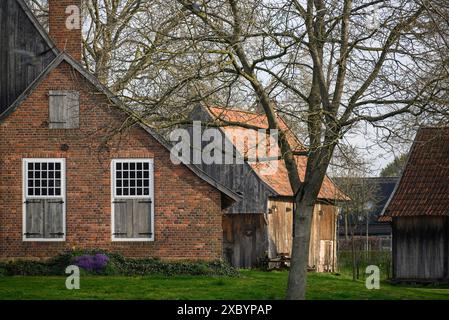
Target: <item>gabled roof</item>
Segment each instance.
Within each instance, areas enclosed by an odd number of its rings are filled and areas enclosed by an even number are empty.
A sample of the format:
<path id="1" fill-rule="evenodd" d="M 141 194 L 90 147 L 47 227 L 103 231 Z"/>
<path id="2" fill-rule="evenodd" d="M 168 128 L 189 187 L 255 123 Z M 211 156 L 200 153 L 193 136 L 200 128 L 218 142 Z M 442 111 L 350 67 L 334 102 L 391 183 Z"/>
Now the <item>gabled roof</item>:
<path id="1" fill-rule="evenodd" d="M 384 216 L 380 221 L 388 221 L 389 217 L 408 216 L 449 216 L 449 127 L 439 128 L 423 128 L 419 129 L 414 141 L 401 177 L 383 212 Z"/>
<path id="2" fill-rule="evenodd" d="M 63 62 L 67 63 L 77 71 L 97 89 L 106 95 L 111 102 L 119 109 L 124 112 L 129 116 L 134 117 L 133 112 L 128 108 L 109 90 L 98 81 L 96 77 L 91 74 L 77 61 L 65 53 L 60 53 L 49 65 L 31 84 L 18 98 L 4 113 L 0 115 L 0 122 L 7 118 L 12 112 L 14 112 L 33 91 L 48 75 L 48 74 Z M 229 199 L 233 201 L 238 201 L 242 197 L 225 186 L 219 183 L 195 166 L 190 164 L 184 164 L 197 176 L 217 189 Z M 161 144 L 169 151 L 171 150 L 171 146 L 159 135 L 148 126 L 140 122 L 138 122 L 143 129 Z"/>
<path id="3" fill-rule="evenodd" d="M 284 161 L 282 160 L 271 160 L 258 162 L 248 161 L 248 163 L 256 173 L 262 181 L 269 185 L 279 196 L 285 196 L 289 197 L 294 195 L 289 182 L 288 173 Z M 266 115 L 252 112 L 216 107 L 206 107 L 213 118 L 227 122 L 247 124 L 262 129 L 268 129 L 269 127 Z M 334 184 L 330 178 L 326 175 L 319 193 L 318 198 L 322 200 L 341 201 L 346 201 L 350 199 Z M 304 150 L 304 147 L 296 136 L 286 123 L 282 117 L 278 117 L 278 121 L 280 129 L 285 132 L 292 149 L 296 151 Z M 305 175 L 307 160 L 307 156 L 295 156 L 300 177 L 303 181 Z M 237 130 L 246 130 L 253 131 L 253 129 L 248 129 L 236 126 L 223 126 L 221 128 L 229 139 L 236 135 Z M 256 148 L 256 145 L 246 147 L 243 145 L 235 144 L 237 151 L 242 154 L 246 154 L 249 148 Z"/>

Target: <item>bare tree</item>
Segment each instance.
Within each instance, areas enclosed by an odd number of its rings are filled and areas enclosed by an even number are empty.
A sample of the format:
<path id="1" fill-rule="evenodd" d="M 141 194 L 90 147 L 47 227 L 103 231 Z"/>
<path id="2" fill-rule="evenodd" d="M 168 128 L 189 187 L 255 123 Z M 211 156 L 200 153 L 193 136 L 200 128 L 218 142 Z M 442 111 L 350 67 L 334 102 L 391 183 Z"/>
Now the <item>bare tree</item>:
<path id="1" fill-rule="evenodd" d="M 296 210 L 291 270 L 289 278 L 288 299 L 305 299 L 308 252 L 313 207 L 336 146 L 345 133 L 358 123 L 368 122 L 375 126 L 383 126 L 393 133 L 395 127 L 386 124 L 397 116 L 408 115 L 417 116 L 436 111 L 441 105 L 438 96 L 444 88 L 442 84 L 447 78 L 447 73 L 441 70 L 441 57 L 436 50 L 429 50 L 421 26 L 428 21 L 425 1 L 406 1 L 390 2 L 378 1 L 364 2 L 347 0 L 343 2 L 318 0 L 269 2 L 263 1 L 204 1 L 199 3 L 183 0 L 178 0 L 181 6 L 179 10 L 186 10 L 191 14 L 185 17 L 190 33 L 186 40 L 200 52 L 208 53 L 207 58 L 221 60 L 221 73 L 239 77 L 254 94 L 263 108 L 271 128 L 279 129 L 276 112 L 288 112 L 307 126 L 307 151 L 308 159 L 305 177 L 301 180 L 298 174 L 293 150 L 284 135 L 280 134 L 280 147 L 289 175 L 291 186 L 295 191 Z M 271 102 L 274 96 L 279 99 L 287 96 L 296 98 L 296 103 L 286 110 L 279 103 L 277 109 Z M 366 10 L 374 11 L 375 18 L 367 24 Z M 305 87 L 303 78 L 311 80 Z M 441 40 L 436 38 L 432 44 L 437 45 Z"/>
<path id="2" fill-rule="evenodd" d="M 141 118 L 156 128 L 164 128 L 184 122 L 189 108 L 200 102 L 208 105 L 243 106 L 250 101 L 261 106 L 271 129 L 279 129 L 278 114 L 285 116 L 299 128 L 303 128 L 304 149 L 300 154 L 290 146 L 285 134 L 281 131 L 279 145 L 295 197 L 296 206 L 292 255 L 287 299 L 304 299 L 306 294 L 308 253 L 312 215 L 317 196 L 335 150 L 348 134 L 368 125 L 387 142 L 424 123 L 447 123 L 448 79 L 447 8 L 429 0 L 277 0 L 163 0 L 92 1 L 88 2 L 88 31 L 85 37 L 85 64 L 107 85 L 141 113 Z M 300 177 L 296 165 L 296 156 L 308 155 L 305 177 Z M 221 120 L 220 125 L 244 125 Z"/>
<path id="3" fill-rule="evenodd" d="M 364 158 L 356 148 L 349 146 L 339 145 L 336 151 L 331 167 L 334 180 L 342 191 L 350 197 L 350 201 L 343 202 L 341 205 L 341 210 L 345 223 L 345 231 L 346 239 L 350 241 L 352 261 L 352 272 L 353 280 L 357 280 L 359 277 L 360 250 L 356 244 L 356 240 L 362 238 L 362 231 L 365 226 L 365 252 L 368 257 L 369 250 L 369 227 L 371 207 L 377 204 L 380 199 L 378 197 L 378 186 L 374 183 L 369 183 L 367 177 L 373 174 L 368 160 Z"/>

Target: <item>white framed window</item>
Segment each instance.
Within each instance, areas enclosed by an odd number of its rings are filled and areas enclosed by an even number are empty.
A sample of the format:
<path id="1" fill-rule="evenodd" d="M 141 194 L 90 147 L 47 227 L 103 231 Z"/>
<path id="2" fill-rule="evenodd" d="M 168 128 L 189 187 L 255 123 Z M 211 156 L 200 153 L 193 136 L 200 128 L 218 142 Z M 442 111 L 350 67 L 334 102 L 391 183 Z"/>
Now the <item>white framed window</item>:
<path id="1" fill-rule="evenodd" d="M 23 173 L 23 241 L 65 241 L 66 237 L 66 210 L 65 203 L 66 199 L 65 182 L 65 159 L 22 159 Z"/>
<path id="2" fill-rule="evenodd" d="M 154 163 L 153 159 L 113 159 L 111 165 L 112 207 L 112 241 L 154 241 Z"/>

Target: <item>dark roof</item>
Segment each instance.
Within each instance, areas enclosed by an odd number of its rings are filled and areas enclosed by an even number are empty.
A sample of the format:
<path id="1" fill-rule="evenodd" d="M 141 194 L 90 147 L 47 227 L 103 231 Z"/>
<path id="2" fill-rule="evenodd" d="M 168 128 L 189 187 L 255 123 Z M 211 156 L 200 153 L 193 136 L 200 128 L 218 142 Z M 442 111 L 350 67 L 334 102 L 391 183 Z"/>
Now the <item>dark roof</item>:
<path id="1" fill-rule="evenodd" d="M 66 62 L 77 71 L 97 89 L 106 95 L 111 102 L 121 111 L 134 118 L 137 120 L 132 110 L 126 107 L 117 97 L 113 95 L 111 91 L 101 84 L 96 77 L 89 73 L 81 64 L 66 53 L 60 53 L 32 82 L 20 95 L 0 116 L 0 122 L 7 118 L 14 110 L 22 104 L 22 103 L 45 78 L 53 70 L 63 62 Z M 241 200 L 241 196 L 225 186 L 218 182 L 195 166 L 187 163 L 184 163 L 190 170 L 200 178 L 211 185 L 222 193 L 230 200 L 226 202 L 226 206 L 228 206 L 229 202 Z M 160 143 L 169 151 L 171 150 L 171 145 L 166 142 L 163 138 L 147 125 L 137 121 L 143 129 Z M 17 0 L 19 4 L 27 6 L 21 0 Z M 46 41 L 50 41 L 51 47 L 55 47 L 47 36 Z M 43 29 L 38 22 L 36 28 Z"/>
<path id="2" fill-rule="evenodd" d="M 369 223 L 368 226 L 368 235 L 371 236 L 388 236 L 392 234 L 392 229 L 390 224 L 388 223 L 384 223 L 376 222 L 378 223 L 373 222 L 375 223 Z M 356 226 L 353 231 L 355 236 L 365 236 L 366 234 L 366 224 L 361 223 Z M 342 224 L 340 219 L 338 229 L 338 235 L 341 236 L 345 236 L 346 234 L 344 224 Z M 348 233 L 349 236 L 351 233 L 349 228 Z"/>
<path id="3" fill-rule="evenodd" d="M 414 142 L 411 148 L 407 162 L 401 177 L 393 194 L 387 203 L 384 214 L 391 217 L 404 216 L 445 216 L 449 215 L 449 127 L 443 128 L 423 128 L 419 129 Z"/>
<path id="4" fill-rule="evenodd" d="M 360 188 L 366 187 L 369 190 L 375 191 L 371 198 L 375 201 L 370 201 L 372 205 L 371 211 L 373 215 L 379 215 L 381 214 L 397 183 L 399 179 L 398 177 L 366 177 L 362 178 L 356 177 L 335 177 L 333 179 L 340 188 L 344 189 L 345 184 L 349 181 L 350 185 L 355 186 L 360 186 Z"/>
<path id="5" fill-rule="evenodd" d="M 397 177 L 368 177 L 362 178 L 354 177 L 344 178 L 334 178 L 335 182 L 342 187 L 347 184 L 349 179 L 350 185 L 370 190 L 374 193 L 371 197 L 373 201 L 370 201 L 372 206 L 368 213 L 369 218 L 368 227 L 368 233 L 371 235 L 387 235 L 391 234 L 391 229 L 390 224 L 382 223 L 386 221 L 378 221 L 384 208 L 394 189 L 399 178 Z M 356 230 L 354 230 L 355 234 L 366 234 L 366 221 L 360 223 L 358 221 Z M 344 235 L 344 219 L 339 219 L 339 231 L 340 235 Z M 345 213 L 343 207 L 341 214 Z M 349 217 L 350 220 L 354 217 Z M 349 221 L 350 225 L 352 221 Z"/>

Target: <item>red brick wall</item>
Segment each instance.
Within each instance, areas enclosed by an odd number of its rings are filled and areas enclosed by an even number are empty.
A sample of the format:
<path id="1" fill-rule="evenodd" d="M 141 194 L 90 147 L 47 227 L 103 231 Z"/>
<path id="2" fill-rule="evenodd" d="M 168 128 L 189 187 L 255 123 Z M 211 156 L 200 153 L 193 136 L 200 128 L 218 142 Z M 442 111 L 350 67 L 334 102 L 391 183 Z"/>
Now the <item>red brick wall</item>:
<path id="1" fill-rule="evenodd" d="M 67 248 L 101 248 L 122 253 L 131 257 L 156 257 L 164 259 L 220 259 L 222 250 L 221 193 L 199 178 L 184 166 L 176 166 L 171 163 L 168 151 L 139 127 L 130 128 L 119 134 L 111 131 L 123 124 L 123 115 L 118 113 L 109 106 L 104 95 L 95 93 L 64 61 L 38 87 L 21 106 L 0 124 L 0 258 L 39 258 L 50 257 Z M 41 157 L 66 158 L 67 197 L 66 202 L 66 227 L 67 238 L 65 242 L 22 242 L 22 158 L 37 158 Z M 111 201 L 110 168 L 111 159 L 128 157 L 139 158 L 154 158 L 155 182 L 155 242 L 111 242 Z M 48 130 L 48 90 L 80 90 L 80 130 Z M 69 144 L 69 149 L 66 153 L 60 150 L 61 144 Z"/>
<path id="2" fill-rule="evenodd" d="M 69 54 L 75 59 L 79 61 L 81 58 L 82 46 L 81 29 L 68 29 L 66 23 L 68 18 L 72 21 L 72 12 L 66 13 L 67 8 L 74 5 L 78 7 L 80 12 L 81 13 L 81 0 L 49 0 L 49 35 L 53 40 L 58 49 Z M 79 21 L 81 26 L 81 14 L 80 16 Z"/>

